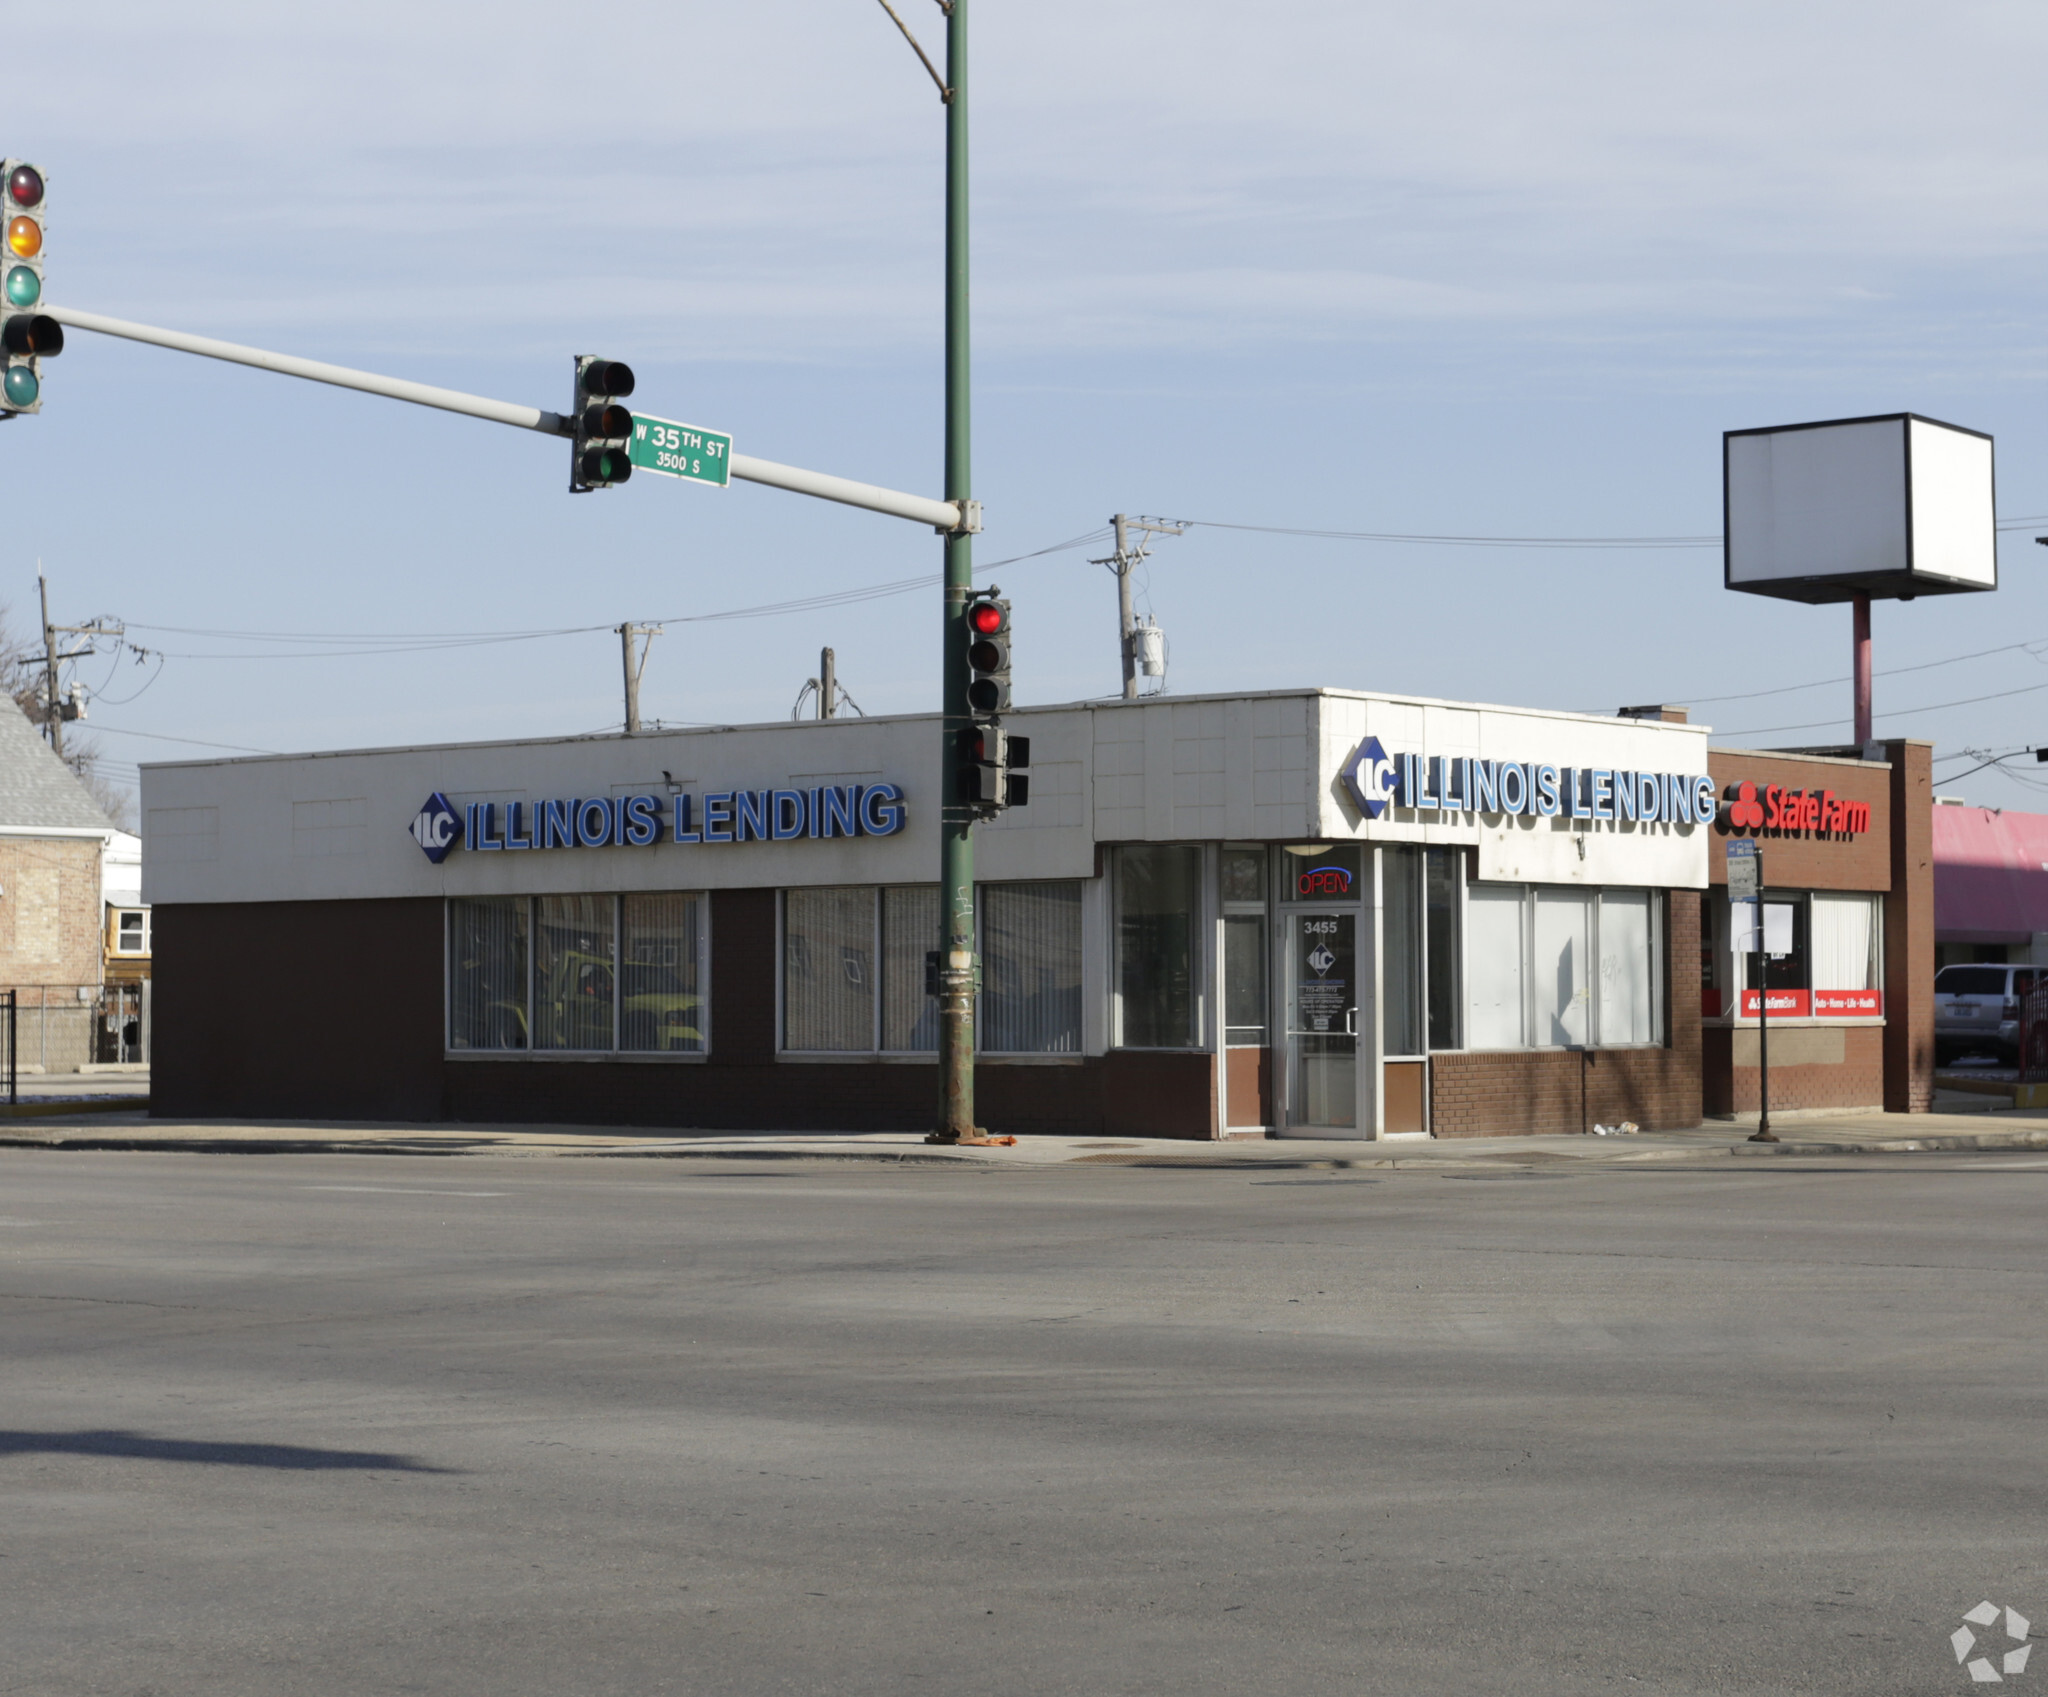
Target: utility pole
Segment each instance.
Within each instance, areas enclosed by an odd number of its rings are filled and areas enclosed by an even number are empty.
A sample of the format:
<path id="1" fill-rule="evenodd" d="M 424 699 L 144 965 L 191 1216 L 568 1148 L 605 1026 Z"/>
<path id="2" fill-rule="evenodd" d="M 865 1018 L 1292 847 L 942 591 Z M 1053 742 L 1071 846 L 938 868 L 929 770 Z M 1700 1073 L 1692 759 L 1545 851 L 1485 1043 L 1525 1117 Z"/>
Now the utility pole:
<path id="1" fill-rule="evenodd" d="M 635 735 L 641 732 L 640 699 L 640 685 L 652 639 L 662 633 L 662 626 L 636 625 L 629 622 L 616 627 L 622 642 L 622 661 L 624 681 L 625 735 Z M 636 657 L 635 636 L 644 637 Z"/>
<path id="2" fill-rule="evenodd" d="M 55 633 L 50 621 L 46 578 L 39 568 L 38 578 L 46 676 L 44 696 L 44 715 L 47 732 L 53 751 L 62 757 L 62 724 L 58 677 L 58 661 Z"/>
<path id="3" fill-rule="evenodd" d="M 974 1109 L 974 1006 L 979 972 L 975 949 L 975 888 L 972 833 L 974 814 L 963 795 L 957 752 L 971 725 L 967 699 L 969 638 L 964 614 L 972 594 L 972 536 L 964 527 L 947 531 L 944 544 L 943 691 L 940 762 L 942 930 L 939 969 L 941 1099 L 933 1143 L 956 1144 L 981 1140 Z M 968 94 L 968 0 L 952 0 L 947 9 L 947 73 L 942 91 L 947 124 L 945 275 L 945 443 L 944 498 L 965 515 L 971 500 L 971 445 Z"/>
<path id="4" fill-rule="evenodd" d="M 1135 650 L 1134 646 L 1135 624 L 1131 579 L 1132 560 L 1128 547 L 1128 523 L 1125 515 L 1120 513 L 1113 516 L 1115 539 L 1114 565 L 1118 582 L 1122 691 L 1124 700 L 1135 700 L 1138 694 Z"/>
<path id="5" fill-rule="evenodd" d="M 834 649 L 825 646 L 821 651 L 818 685 L 817 718 L 821 720 L 833 719 L 836 715 L 836 667 Z"/>
<path id="6" fill-rule="evenodd" d="M 99 636 L 125 638 L 125 626 L 119 621 L 103 617 L 79 626 L 56 626 L 50 621 L 47 581 L 39 563 L 38 580 L 44 653 L 39 658 L 45 669 L 42 714 L 45 731 L 54 753 L 63 756 L 62 724 L 84 716 L 84 707 L 74 683 L 74 697 L 67 701 L 60 692 L 60 664 L 65 661 L 87 657 L 97 652 L 89 639 Z M 62 635 L 87 637 L 86 646 L 67 652 L 58 652 L 56 637 Z"/>
<path id="7" fill-rule="evenodd" d="M 1187 526 L 1154 519 L 1132 519 L 1120 512 L 1111 517 L 1116 550 L 1109 558 L 1092 562 L 1111 568 L 1118 581 L 1122 697 L 1126 700 L 1138 700 L 1140 667 L 1138 628 L 1134 612 L 1131 576 L 1136 564 L 1148 556 L 1150 535 L 1183 535 Z M 1141 535 L 1136 548 L 1131 547 L 1129 538 L 1133 529 Z"/>

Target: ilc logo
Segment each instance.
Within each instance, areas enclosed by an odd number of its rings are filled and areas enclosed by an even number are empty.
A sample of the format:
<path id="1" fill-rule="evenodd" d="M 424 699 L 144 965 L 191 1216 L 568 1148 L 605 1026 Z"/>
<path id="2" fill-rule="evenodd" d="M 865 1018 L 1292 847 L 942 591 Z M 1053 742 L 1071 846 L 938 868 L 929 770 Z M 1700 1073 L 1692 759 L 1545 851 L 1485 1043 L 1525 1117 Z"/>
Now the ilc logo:
<path id="1" fill-rule="evenodd" d="M 1870 829 L 1871 805 L 1842 798 L 1827 790 L 1789 790 L 1777 785 L 1760 786 L 1748 780 L 1730 784 L 1725 791 L 1725 828 L 1732 833 L 1751 833 L 1764 830 L 1795 833 L 1812 832 L 1824 836 L 1862 834 Z"/>
<path id="2" fill-rule="evenodd" d="M 1377 819 L 1383 816 L 1394 798 L 1397 770 L 1395 761 L 1388 757 L 1377 736 L 1368 736 L 1352 755 L 1341 775 L 1364 816 L 1369 819 Z"/>
<path id="3" fill-rule="evenodd" d="M 462 832 L 463 822 L 444 795 L 437 791 L 431 795 L 410 823 L 408 830 L 430 861 L 437 865 L 443 862 Z"/>

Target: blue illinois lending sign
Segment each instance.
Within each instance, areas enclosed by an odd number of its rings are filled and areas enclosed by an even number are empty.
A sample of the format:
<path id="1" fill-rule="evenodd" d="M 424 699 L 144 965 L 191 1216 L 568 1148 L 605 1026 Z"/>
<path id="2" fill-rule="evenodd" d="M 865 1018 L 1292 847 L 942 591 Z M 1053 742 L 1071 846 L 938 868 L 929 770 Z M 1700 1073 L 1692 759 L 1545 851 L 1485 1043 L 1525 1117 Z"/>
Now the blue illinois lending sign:
<path id="1" fill-rule="evenodd" d="M 431 862 L 439 865 L 458 842 L 472 852 L 655 846 L 664 842 L 698 845 L 895 835 L 904 828 L 908 809 L 901 785 L 884 783 L 773 789 L 555 799 L 469 802 L 459 814 L 440 791 L 430 796 L 407 829 Z"/>

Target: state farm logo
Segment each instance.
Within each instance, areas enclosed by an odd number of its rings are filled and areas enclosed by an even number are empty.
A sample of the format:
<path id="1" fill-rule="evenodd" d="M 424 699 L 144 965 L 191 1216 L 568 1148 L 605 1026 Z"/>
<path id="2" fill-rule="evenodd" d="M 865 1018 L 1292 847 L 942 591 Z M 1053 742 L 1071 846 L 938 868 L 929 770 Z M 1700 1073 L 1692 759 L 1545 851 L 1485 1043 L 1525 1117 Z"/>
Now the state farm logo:
<path id="1" fill-rule="evenodd" d="M 1735 833 L 1767 831 L 1792 834 L 1811 833 L 1821 836 L 1848 836 L 1868 832 L 1871 820 L 1871 804 L 1843 798 L 1828 790 L 1794 790 L 1775 785 L 1758 786 L 1754 781 L 1737 781 L 1724 789 L 1723 830 Z"/>
<path id="2" fill-rule="evenodd" d="M 1731 830 L 1754 830 L 1763 828 L 1765 816 L 1764 809 L 1756 794 L 1756 785 L 1746 781 L 1736 785 L 1728 810 L 1728 822 Z"/>
<path id="3" fill-rule="evenodd" d="M 443 862 L 462 832 L 462 820 L 442 793 L 434 792 L 409 824 L 408 831 L 431 862 L 438 865 Z"/>

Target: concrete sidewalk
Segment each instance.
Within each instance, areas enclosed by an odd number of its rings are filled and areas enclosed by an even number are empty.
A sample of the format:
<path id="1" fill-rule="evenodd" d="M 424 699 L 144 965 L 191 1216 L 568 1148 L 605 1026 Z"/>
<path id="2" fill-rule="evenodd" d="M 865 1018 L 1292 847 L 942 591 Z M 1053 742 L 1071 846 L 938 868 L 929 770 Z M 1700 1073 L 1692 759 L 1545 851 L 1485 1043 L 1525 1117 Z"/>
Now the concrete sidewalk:
<path id="1" fill-rule="evenodd" d="M 197 1153 L 348 1153 L 441 1156 L 469 1155 L 851 1162 L 1009 1168 L 1090 1165 L 1202 1168 L 1311 1168 L 1384 1169 L 1694 1162 L 1802 1156 L 1897 1154 L 1941 1150 L 2048 1149 L 2048 1114 L 2030 1112 L 1815 1117 L 1779 1125 L 1777 1145 L 1751 1144 L 1748 1125 L 1719 1122 L 1684 1131 L 1617 1136 L 1514 1136 L 1445 1140 L 1233 1140 L 1219 1143 L 1132 1137 L 1024 1137 L 1011 1147 L 949 1148 L 927 1145 L 917 1133 L 677 1133 L 580 1126 L 151 1120 L 142 1114 L 112 1114 L 102 1111 L 43 1115 L 0 1134 L 0 1148 Z"/>

